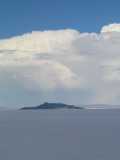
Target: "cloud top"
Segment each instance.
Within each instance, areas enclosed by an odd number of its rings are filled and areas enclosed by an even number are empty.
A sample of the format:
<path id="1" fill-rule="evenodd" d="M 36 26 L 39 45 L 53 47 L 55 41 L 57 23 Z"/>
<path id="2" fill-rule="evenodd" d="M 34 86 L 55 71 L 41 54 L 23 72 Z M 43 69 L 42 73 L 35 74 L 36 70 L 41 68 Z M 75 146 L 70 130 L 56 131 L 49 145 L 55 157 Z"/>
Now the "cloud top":
<path id="1" fill-rule="evenodd" d="M 120 24 L 115 23 L 113 24 L 107 25 L 103 27 L 101 31 L 102 33 L 109 32 L 120 32 Z"/>

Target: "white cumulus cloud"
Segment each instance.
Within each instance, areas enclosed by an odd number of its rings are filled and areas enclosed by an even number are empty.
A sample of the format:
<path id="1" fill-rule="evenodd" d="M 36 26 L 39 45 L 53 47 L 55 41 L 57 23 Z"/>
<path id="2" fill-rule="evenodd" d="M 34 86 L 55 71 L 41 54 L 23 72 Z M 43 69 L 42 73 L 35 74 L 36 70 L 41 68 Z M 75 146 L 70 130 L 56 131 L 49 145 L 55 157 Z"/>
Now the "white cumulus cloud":
<path id="1" fill-rule="evenodd" d="M 107 25 L 102 28 L 101 32 L 105 33 L 106 32 L 120 32 L 120 24 L 115 23 L 113 24 Z"/>
<path id="2" fill-rule="evenodd" d="M 120 24 L 112 24 L 105 26 L 103 26 L 100 33 L 81 33 L 77 30 L 69 29 L 50 31 L 36 31 L 31 33 L 27 33 L 23 35 L 14 37 L 7 39 L 0 39 L 0 85 L 2 89 L 0 93 L 3 104 L 7 104 L 5 97 L 11 96 L 8 103 L 14 104 L 19 104 L 20 101 L 24 103 L 29 104 L 29 93 L 34 93 L 37 97 L 41 97 L 47 100 L 47 98 L 50 99 L 50 97 L 54 100 L 62 100 L 66 102 L 79 103 L 120 103 L 119 99 L 120 89 L 119 91 L 120 81 Z M 19 92 L 26 93 L 23 98 L 18 96 L 15 103 L 13 98 L 17 93 L 19 96 Z M 11 95 L 15 95 L 12 98 Z"/>

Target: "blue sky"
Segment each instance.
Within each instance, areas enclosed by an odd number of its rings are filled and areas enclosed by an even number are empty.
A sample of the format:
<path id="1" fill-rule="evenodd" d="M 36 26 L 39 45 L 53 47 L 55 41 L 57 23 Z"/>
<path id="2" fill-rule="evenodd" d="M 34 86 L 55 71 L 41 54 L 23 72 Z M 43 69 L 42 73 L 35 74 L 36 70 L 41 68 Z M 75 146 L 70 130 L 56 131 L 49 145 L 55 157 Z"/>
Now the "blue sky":
<path id="1" fill-rule="evenodd" d="M 0 0 L 0 38 L 4 38 L 24 33 L 29 32 L 33 30 L 59 29 L 64 28 L 72 28 L 80 30 L 82 32 L 99 32 L 101 27 L 106 24 L 112 23 L 115 22 L 120 22 L 120 11 L 119 7 L 120 5 L 120 1 L 118 0 Z"/>

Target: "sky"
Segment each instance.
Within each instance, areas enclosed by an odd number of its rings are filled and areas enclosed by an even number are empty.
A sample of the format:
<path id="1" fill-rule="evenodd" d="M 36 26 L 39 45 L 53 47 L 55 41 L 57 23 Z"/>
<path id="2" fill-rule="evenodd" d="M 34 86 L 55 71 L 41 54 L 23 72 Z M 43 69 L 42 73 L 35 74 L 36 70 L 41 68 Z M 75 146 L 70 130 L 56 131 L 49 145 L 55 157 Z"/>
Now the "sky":
<path id="1" fill-rule="evenodd" d="M 107 104 L 120 104 L 120 92 L 119 88 L 120 84 L 120 15 L 120 9 L 119 11 L 120 1 L 110 0 L 103 1 L 91 0 L 92 1 L 84 0 L 63 0 L 59 1 L 55 0 L 23 0 L 19 1 L 15 0 L 7 1 L 9 0 L 0 0 L 0 21 L 1 19 L 0 28 L 0 106 L 6 106 L 15 107 L 31 105 L 37 105 L 45 101 L 54 102 L 62 102 L 76 104 L 94 104 L 98 103 Z"/>
<path id="2" fill-rule="evenodd" d="M 120 1 L 118 0 L 9 0 L 1 0 L 0 3 L 0 21 L 1 19 L 0 28 L 0 38 L 5 38 L 17 35 L 35 30 L 43 30 L 58 29 L 71 28 L 79 30 L 82 32 L 99 32 L 102 26 L 107 24 L 116 22 L 116 23 L 120 21 L 120 10 L 119 12 Z"/>

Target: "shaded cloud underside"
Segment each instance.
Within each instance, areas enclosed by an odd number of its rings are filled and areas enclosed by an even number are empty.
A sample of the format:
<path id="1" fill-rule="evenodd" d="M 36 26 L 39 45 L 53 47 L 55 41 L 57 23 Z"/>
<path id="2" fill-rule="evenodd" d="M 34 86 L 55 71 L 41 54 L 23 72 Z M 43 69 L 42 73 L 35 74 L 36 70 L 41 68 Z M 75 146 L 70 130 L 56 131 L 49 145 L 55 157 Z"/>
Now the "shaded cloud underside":
<path id="1" fill-rule="evenodd" d="M 120 89 L 119 91 L 120 81 L 120 24 L 111 24 L 102 28 L 100 33 L 80 33 L 79 31 L 70 29 L 51 31 L 38 31 L 14 37 L 7 39 L 0 39 L 0 87 L 4 88 L 0 92 L 1 98 L 1 102 L 2 100 L 4 105 L 6 102 L 2 99 L 3 95 L 5 96 L 10 94 L 14 95 L 18 92 L 18 88 L 26 93 L 33 92 L 46 98 L 48 93 L 52 95 L 54 93 L 57 95 L 58 101 L 61 95 L 58 93 L 63 93 L 63 102 L 67 98 L 74 102 L 77 100 L 77 103 L 86 101 L 86 103 L 120 103 L 119 99 Z M 73 98 L 76 94 L 80 94 L 77 98 Z M 84 100 L 83 100 L 82 96 L 83 91 L 84 93 Z M 15 88 L 10 91 L 9 92 L 9 88 Z M 5 89 L 6 86 L 8 89 Z"/>

